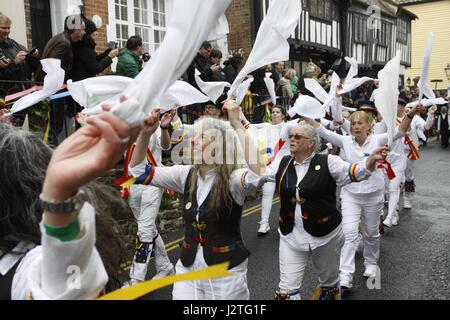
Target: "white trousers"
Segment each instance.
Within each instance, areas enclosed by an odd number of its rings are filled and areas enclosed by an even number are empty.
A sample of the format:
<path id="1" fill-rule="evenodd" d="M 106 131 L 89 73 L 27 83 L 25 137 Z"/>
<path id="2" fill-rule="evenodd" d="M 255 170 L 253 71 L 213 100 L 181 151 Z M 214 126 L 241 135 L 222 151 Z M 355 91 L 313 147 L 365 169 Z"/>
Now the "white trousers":
<path id="1" fill-rule="evenodd" d="M 261 223 L 269 223 L 269 219 L 272 207 L 274 192 L 275 194 L 276 183 L 272 182 L 267 182 L 263 185 L 262 192 L 263 192 L 262 197 L 261 218 L 260 224 Z"/>
<path id="2" fill-rule="evenodd" d="M 233 276 L 203 280 L 176 282 L 174 285 L 172 294 L 173 296 L 173 300 L 249 300 L 249 292 L 247 282 L 247 272 L 248 258 L 240 264 L 227 271 L 234 274 Z M 181 274 L 198 270 L 208 268 L 203 256 L 203 247 L 199 245 L 195 260 L 192 266 L 185 268 L 179 259 L 176 265 L 176 274 Z"/>
<path id="3" fill-rule="evenodd" d="M 388 189 L 389 193 L 388 212 L 388 217 L 396 217 L 398 218 L 397 208 L 398 202 L 399 204 L 400 195 L 405 178 L 405 174 L 404 171 L 398 171 L 400 170 L 394 168 L 394 171 L 396 176 L 393 180 L 389 180 Z"/>
<path id="4" fill-rule="evenodd" d="M 284 294 L 290 294 L 299 291 L 302 284 L 307 264 L 310 256 L 312 257 L 313 267 L 318 274 L 318 278 L 319 284 L 323 287 L 334 287 L 339 281 L 339 264 L 342 247 L 344 243 L 344 236 L 341 231 L 326 244 L 309 251 L 297 250 L 288 245 L 282 238 L 280 239 L 279 252 L 280 279 L 279 286 L 280 292 Z"/>
<path id="5" fill-rule="evenodd" d="M 380 253 L 380 236 L 379 232 L 380 214 L 383 207 L 383 198 L 384 190 L 368 194 L 355 194 L 342 190 L 341 196 L 342 200 L 343 230 L 345 237 L 345 242 L 342 249 L 340 265 L 340 280 L 352 283 L 355 270 L 355 254 L 358 247 L 358 243 L 359 223 L 362 217 L 363 227 L 363 233 L 364 249 L 363 254 L 365 261 L 364 263 L 366 267 L 369 265 L 376 265 L 378 261 Z"/>
<path id="6" fill-rule="evenodd" d="M 151 186 L 138 186 L 133 185 L 130 190 L 129 203 L 131 209 L 137 222 L 138 227 L 138 231 L 137 235 L 142 243 L 152 243 L 149 248 L 150 253 L 151 252 L 154 245 L 155 250 L 155 261 L 156 271 L 159 272 L 172 267 L 162 238 L 158 235 L 158 231 L 156 225 L 156 219 L 158 214 L 163 193 L 163 190 L 159 188 Z M 150 258 L 150 254 L 149 255 L 145 263 L 140 263 L 136 262 L 136 254 L 133 259 L 133 263 L 130 272 L 130 277 L 132 281 L 139 282 L 145 281 L 148 265 Z"/>

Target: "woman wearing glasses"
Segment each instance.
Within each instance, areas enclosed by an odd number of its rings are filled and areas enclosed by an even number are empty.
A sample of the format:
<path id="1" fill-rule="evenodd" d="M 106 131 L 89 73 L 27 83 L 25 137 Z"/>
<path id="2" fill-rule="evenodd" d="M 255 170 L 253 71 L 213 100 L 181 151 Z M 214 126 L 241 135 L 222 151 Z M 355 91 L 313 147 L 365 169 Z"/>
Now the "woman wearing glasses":
<path id="1" fill-rule="evenodd" d="M 291 156 L 286 156 L 278 159 L 265 170 L 270 181 L 276 181 L 277 188 L 281 198 L 280 221 L 280 251 L 279 255 L 280 273 L 279 290 L 276 294 L 275 299 L 282 300 L 300 300 L 300 289 L 309 257 L 313 258 L 313 265 L 319 276 L 319 284 L 316 294 L 317 299 L 340 299 L 339 276 L 339 262 L 341 249 L 344 243 L 344 236 L 341 225 L 341 216 L 336 207 L 336 185 L 344 185 L 369 178 L 370 172 L 375 170 L 376 161 L 386 157 L 386 148 L 378 148 L 366 160 L 351 164 L 346 162 L 337 156 L 318 154 L 320 143 L 319 137 L 314 127 L 303 122 L 291 130 L 289 145 Z"/>
<path id="2" fill-rule="evenodd" d="M 362 217 L 364 232 L 364 259 L 365 268 L 364 277 L 375 277 L 378 269 L 377 264 L 380 253 L 380 236 L 379 229 L 380 213 L 383 209 L 385 181 L 382 170 L 376 170 L 369 179 L 358 183 L 354 183 L 343 187 L 341 193 L 342 202 L 343 230 L 345 237 L 345 243 L 342 249 L 340 264 L 340 286 L 348 289 L 352 287 L 353 275 L 355 271 L 355 255 L 358 245 L 358 235 L 359 223 Z M 350 116 L 350 135 L 343 136 L 328 130 L 312 119 L 304 119 L 310 124 L 316 128 L 320 137 L 330 142 L 344 151 L 348 162 L 359 162 L 364 160 L 376 149 L 388 143 L 388 133 L 378 134 L 373 134 L 374 122 L 369 112 L 357 111 Z M 394 141 L 402 137 L 409 127 L 412 119 L 406 116 L 395 134 Z M 333 102 L 337 105 L 341 105 L 341 99 L 338 95 Z M 420 111 L 420 106 L 410 111 L 412 116 Z"/>

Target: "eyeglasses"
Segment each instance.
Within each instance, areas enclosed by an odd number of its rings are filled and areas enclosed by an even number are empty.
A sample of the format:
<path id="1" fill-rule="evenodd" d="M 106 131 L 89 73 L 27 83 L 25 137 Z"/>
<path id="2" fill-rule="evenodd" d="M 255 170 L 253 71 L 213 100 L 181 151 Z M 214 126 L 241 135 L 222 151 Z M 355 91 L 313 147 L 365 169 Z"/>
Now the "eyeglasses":
<path id="1" fill-rule="evenodd" d="M 312 139 L 308 137 L 307 137 L 297 134 L 293 135 L 292 133 L 290 136 L 289 134 L 289 139 L 295 138 L 293 139 L 297 140 L 306 139 Z"/>

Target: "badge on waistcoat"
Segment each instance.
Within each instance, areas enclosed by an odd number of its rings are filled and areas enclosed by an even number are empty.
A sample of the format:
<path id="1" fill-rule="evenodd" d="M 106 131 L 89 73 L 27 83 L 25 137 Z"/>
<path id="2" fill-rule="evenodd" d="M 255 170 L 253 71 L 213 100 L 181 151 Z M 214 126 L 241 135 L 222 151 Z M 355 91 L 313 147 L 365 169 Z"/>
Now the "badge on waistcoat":
<path id="1" fill-rule="evenodd" d="M 316 165 L 315 170 L 318 171 L 322 168 L 321 167 L 320 165 Z"/>
<path id="2" fill-rule="evenodd" d="M 187 204 L 186 202 L 185 209 L 188 210 L 192 207 L 192 203 L 191 202 L 188 202 Z"/>

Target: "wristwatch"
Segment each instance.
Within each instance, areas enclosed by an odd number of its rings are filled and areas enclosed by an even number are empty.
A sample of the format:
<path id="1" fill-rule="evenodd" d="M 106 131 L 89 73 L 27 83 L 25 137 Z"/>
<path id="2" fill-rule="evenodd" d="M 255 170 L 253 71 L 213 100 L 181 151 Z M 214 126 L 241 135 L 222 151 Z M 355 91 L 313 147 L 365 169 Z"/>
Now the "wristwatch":
<path id="1" fill-rule="evenodd" d="M 84 191 L 80 189 L 75 195 L 65 200 L 61 201 L 51 200 L 44 197 L 43 193 L 40 194 L 39 199 L 40 204 L 43 210 L 48 212 L 57 214 L 58 213 L 68 213 L 79 212 L 83 205 L 86 200 Z"/>

